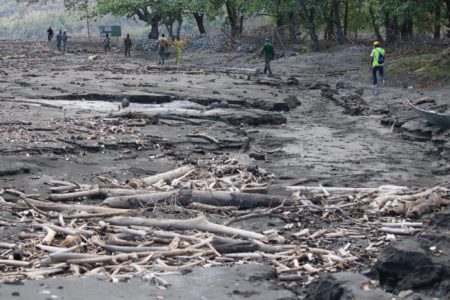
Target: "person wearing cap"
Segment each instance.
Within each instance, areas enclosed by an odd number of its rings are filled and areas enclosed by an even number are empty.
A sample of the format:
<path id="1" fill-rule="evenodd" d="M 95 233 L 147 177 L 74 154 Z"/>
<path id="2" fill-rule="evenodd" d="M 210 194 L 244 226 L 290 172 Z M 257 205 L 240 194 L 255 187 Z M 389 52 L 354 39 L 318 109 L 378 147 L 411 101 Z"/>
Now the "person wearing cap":
<path id="1" fill-rule="evenodd" d="M 380 77 L 384 86 L 386 83 L 384 73 L 385 51 L 380 45 L 380 42 L 376 41 L 375 40 L 374 44 L 374 48 L 371 53 L 370 58 L 371 56 L 371 61 L 370 65 L 372 73 L 372 79 L 373 87 L 377 89 L 378 85 L 377 71 L 380 75 Z"/>
<path id="2" fill-rule="evenodd" d="M 271 71 L 270 61 L 273 60 L 273 59 L 275 55 L 274 48 L 272 44 L 268 38 L 267 39 L 266 37 L 265 42 L 260 51 L 260 58 L 264 53 L 265 64 L 264 73 L 265 75 L 268 71 L 271 76 L 272 74 L 272 69 Z"/>

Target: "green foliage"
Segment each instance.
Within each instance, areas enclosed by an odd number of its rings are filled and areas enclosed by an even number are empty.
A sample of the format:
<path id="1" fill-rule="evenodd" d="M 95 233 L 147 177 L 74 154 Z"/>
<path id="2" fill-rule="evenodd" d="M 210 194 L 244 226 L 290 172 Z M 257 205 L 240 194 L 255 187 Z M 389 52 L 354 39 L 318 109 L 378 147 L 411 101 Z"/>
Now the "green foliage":
<path id="1" fill-rule="evenodd" d="M 295 31 L 301 28 L 309 33 L 316 49 L 317 43 L 314 39 L 322 29 L 340 25 L 334 18 L 337 6 L 341 20 L 348 32 L 367 31 L 383 33 L 384 27 L 388 25 L 387 21 L 393 20 L 396 26 L 402 30 L 412 32 L 413 27 L 415 32 L 430 33 L 436 30 L 439 26 L 450 22 L 450 5 L 448 0 L 309 0 L 4 0 L 30 4 L 37 3 L 54 3 L 63 1 L 66 8 L 73 12 L 79 12 L 78 17 L 104 16 L 110 14 L 117 16 L 138 19 L 148 22 L 156 20 L 165 24 L 173 24 L 175 19 L 181 23 L 183 18 L 194 13 L 204 15 L 208 20 L 221 19 L 223 15 L 227 15 L 224 22 L 231 27 L 231 32 L 235 34 L 242 31 L 241 25 L 244 19 L 254 16 L 263 15 L 267 16 L 278 26 L 290 25 Z"/>

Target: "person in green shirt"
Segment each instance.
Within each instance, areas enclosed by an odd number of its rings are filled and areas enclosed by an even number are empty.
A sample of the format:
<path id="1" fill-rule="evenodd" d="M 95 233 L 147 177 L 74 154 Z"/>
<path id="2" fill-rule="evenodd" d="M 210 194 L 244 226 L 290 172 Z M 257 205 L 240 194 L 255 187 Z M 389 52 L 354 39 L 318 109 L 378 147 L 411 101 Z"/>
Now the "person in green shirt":
<path id="1" fill-rule="evenodd" d="M 272 74 L 272 69 L 271 71 L 270 61 L 274 59 L 275 54 L 273 45 L 271 44 L 269 39 L 267 38 L 261 50 L 260 51 L 260 56 L 261 58 L 264 53 L 265 64 L 264 73 L 265 75 L 268 71 L 271 76 Z"/>
<path id="2" fill-rule="evenodd" d="M 386 84 L 384 73 L 385 54 L 385 50 L 380 46 L 380 42 L 376 41 L 374 43 L 374 48 L 371 53 L 370 58 L 371 56 L 371 61 L 370 65 L 372 73 L 372 81 L 374 89 L 378 86 L 377 71 L 380 75 L 381 79 L 383 83 L 383 85 L 387 85 Z"/>

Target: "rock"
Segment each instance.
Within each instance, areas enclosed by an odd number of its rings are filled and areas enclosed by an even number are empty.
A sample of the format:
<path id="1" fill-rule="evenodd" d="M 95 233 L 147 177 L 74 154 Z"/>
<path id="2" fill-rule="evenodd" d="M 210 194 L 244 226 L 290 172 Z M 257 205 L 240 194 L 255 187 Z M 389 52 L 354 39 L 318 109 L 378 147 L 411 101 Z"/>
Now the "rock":
<path id="1" fill-rule="evenodd" d="M 426 103 L 435 103 L 435 100 L 428 96 L 424 97 L 423 97 L 416 102 L 415 105 L 420 105 Z"/>
<path id="2" fill-rule="evenodd" d="M 200 34 L 189 40 L 188 45 L 188 49 L 195 50 L 217 52 L 223 51 L 225 47 L 229 40 L 223 33 L 219 32 L 213 33 Z"/>
<path id="3" fill-rule="evenodd" d="M 337 80 L 335 85 L 336 89 L 344 89 L 346 86 L 344 81 L 342 80 Z"/>
<path id="4" fill-rule="evenodd" d="M 329 84 L 321 82 L 317 82 L 312 85 L 308 87 L 311 90 L 317 90 L 328 89 L 330 88 Z"/>
<path id="5" fill-rule="evenodd" d="M 342 273 L 327 274 L 323 274 L 309 285 L 306 291 L 306 295 L 305 300 L 336 300 L 353 299 L 376 300 L 390 300 L 395 296 L 385 292 L 378 288 L 373 286 L 373 282 L 363 275 L 349 272 L 340 272 Z"/>
<path id="6" fill-rule="evenodd" d="M 21 163 L 16 163 L 12 165 L 4 165 L 0 166 L 0 177 L 5 176 L 12 176 L 20 174 L 29 174 L 32 172 L 31 171 L 30 167 Z"/>
<path id="7" fill-rule="evenodd" d="M 249 157 L 252 158 L 256 160 L 266 160 L 266 156 L 264 154 L 260 153 L 252 152 L 253 153 L 249 153 Z"/>
<path id="8" fill-rule="evenodd" d="M 257 48 L 253 45 L 249 44 L 244 44 L 240 46 L 236 49 L 237 54 L 238 53 L 252 53 L 256 52 Z"/>
<path id="9" fill-rule="evenodd" d="M 429 287 L 430 288 L 440 284 L 444 280 L 449 277 L 449 273 L 445 274 L 445 268 L 442 266 L 433 262 L 430 255 L 424 251 L 418 241 L 412 239 L 408 239 L 392 243 L 382 251 L 377 260 L 374 270 L 378 277 L 380 283 L 386 287 L 388 291 L 395 291 L 397 292 L 405 290 Z"/>
<path id="10" fill-rule="evenodd" d="M 400 128 L 401 133 L 402 131 L 402 137 L 409 140 L 420 141 L 427 141 L 431 139 L 434 127 L 434 126 L 429 124 L 422 121 L 414 120 L 404 123 Z"/>
<path id="11" fill-rule="evenodd" d="M 334 89 L 328 88 L 323 88 L 321 91 L 321 95 L 326 98 L 330 99 L 338 105 L 344 108 L 344 113 L 351 115 L 361 115 L 366 114 L 369 110 L 369 105 L 363 100 L 359 94 L 351 91 L 342 91 L 341 93 Z"/>
<path id="12" fill-rule="evenodd" d="M 298 86 L 299 84 L 299 82 L 297 78 L 293 77 L 289 77 L 287 80 L 287 83 L 285 83 L 289 86 Z"/>
<path id="13" fill-rule="evenodd" d="M 249 107 L 254 108 L 260 109 L 266 111 L 282 111 L 286 112 L 290 110 L 290 108 L 286 101 L 274 100 L 256 99 L 258 100 L 249 100 L 247 104 Z"/>
<path id="14" fill-rule="evenodd" d="M 126 98 L 124 98 L 121 102 L 121 108 L 123 109 L 129 107 L 130 103 L 130 101 Z"/>
<path id="15" fill-rule="evenodd" d="M 289 110 L 295 109 L 297 107 L 302 105 L 302 104 L 298 98 L 294 95 L 289 95 L 288 97 L 283 100 L 286 104 L 288 106 Z"/>
<path id="16" fill-rule="evenodd" d="M 398 297 L 403 298 L 407 297 L 415 293 L 413 292 L 415 291 L 409 290 L 403 290 L 405 291 L 401 291 L 398 295 Z"/>

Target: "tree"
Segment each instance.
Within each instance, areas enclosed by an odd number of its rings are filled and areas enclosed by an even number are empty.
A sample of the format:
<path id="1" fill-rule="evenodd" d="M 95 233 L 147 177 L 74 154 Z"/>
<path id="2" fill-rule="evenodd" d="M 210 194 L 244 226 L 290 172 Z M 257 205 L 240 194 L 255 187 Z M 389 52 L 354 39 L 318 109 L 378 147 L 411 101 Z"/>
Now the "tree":
<path id="1" fill-rule="evenodd" d="M 302 19 L 305 26 L 308 30 L 312 43 L 312 47 L 314 51 L 318 51 L 320 48 L 319 42 L 317 34 L 316 21 L 315 23 L 316 15 L 317 3 L 312 0 L 299 0 L 299 6 Z"/>
<path id="2" fill-rule="evenodd" d="M 334 22 L 336 27 L 337 43 L 341 45 L 345 43 L 344 35 L 342 29 L 340 14 L 340 0 L 333 0 L 334 18 Z"/>
<path id="3" fill-rule="evenodd" d="M 110 13 L 117 16 L 125 16 L 130 17 L 137 16 L 138 19 L 145 22 L 151 26 L 151 31 L 148 37 L 152 39 L 157 39 L 159 35 L 159 23 L 163 17 L 158 13 L 157 5 L 161 2 L 157 0 L 98 0 L 97 9 L 98 13 L 104 15 Z"/>

